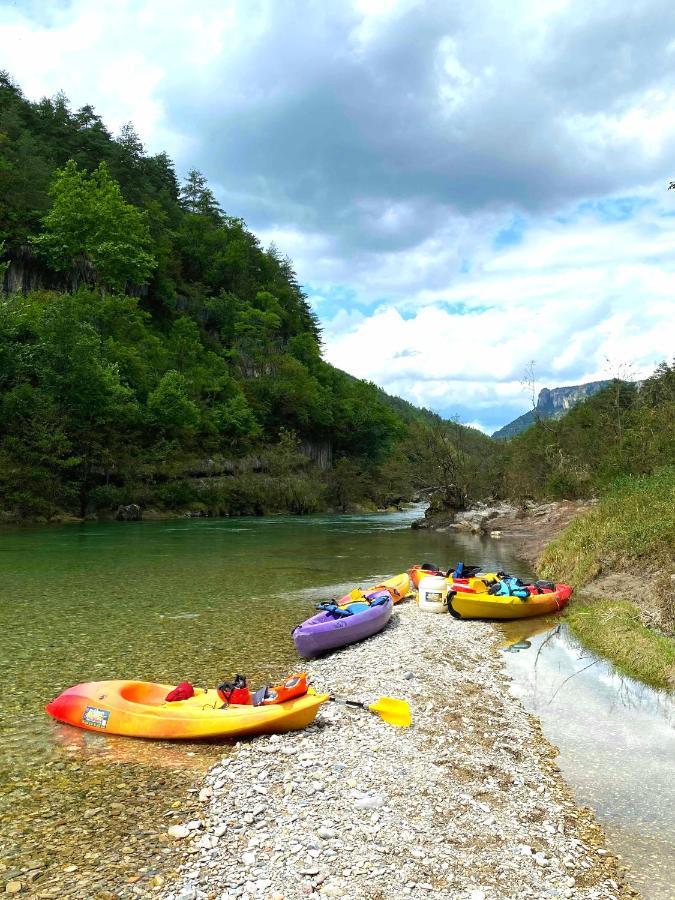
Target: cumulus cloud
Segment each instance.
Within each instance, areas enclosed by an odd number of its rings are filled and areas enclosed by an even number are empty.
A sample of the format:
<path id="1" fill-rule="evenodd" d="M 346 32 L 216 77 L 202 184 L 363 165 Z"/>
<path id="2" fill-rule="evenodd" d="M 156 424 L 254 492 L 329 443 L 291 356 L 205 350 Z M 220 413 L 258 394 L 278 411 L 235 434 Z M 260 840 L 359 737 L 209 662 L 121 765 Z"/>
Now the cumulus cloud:
<path id="1" fill-rule="evenodd" d="M 449 3 L 445 0 L 201 0 L 138 0 L 4 3 L 0 0 L 4 63 L 32 97 L 64 89 L 76 105 L 93 102 L 114 129 L 131 118 L 151 150 L 168 149 L 182 172 L 194 165 L 207 174 L 224 206 L 292 257 L 324 323 L 328 358 L 414 400 L 487 424 L 499 424 L 525 408 L 517 378 L 524 360 L 536 357 L 542 379 L 551 384 L 600 376 L 604 355 L 630 357 L 643 370 L 669 353 L 668 286 L 675 238 L 663 195 L 675 157 L 675 6 L 668 0 L 618 3 L 614 0 L 528 0 Z M 461 351 L 462 338 L 481 346 L 487 333 L 489 346 L 482 353 Z M 390 350 L 411 349 L 391 361 Z"/>
<path id="2" fill-rule="evenodd" d="M 657 360 L 670 358 L 675 341 L 673 286 L 675 275 L 675 228 L 672 217 L 651 204 L 630 220 L 608 223 L 587 212 L 570 233 L 569 224 L 553 223 L 536 228 L 517 246 L 492 255 L 477 272 L 465 276 L 442 291 L 409 296 L 406 303 L 380 305 L 368 316 L 353 324 L 339 314 L 326 325 L 327 354 L 330 361 L 422 405 L 481 424 L 488 431 L 527 409 L 527 389 L 523 384 L 524 372 L 533 360 L 538 386 L 575 383 L 613 377 L 629 363 L 634 378 L 649 375 Z"/>

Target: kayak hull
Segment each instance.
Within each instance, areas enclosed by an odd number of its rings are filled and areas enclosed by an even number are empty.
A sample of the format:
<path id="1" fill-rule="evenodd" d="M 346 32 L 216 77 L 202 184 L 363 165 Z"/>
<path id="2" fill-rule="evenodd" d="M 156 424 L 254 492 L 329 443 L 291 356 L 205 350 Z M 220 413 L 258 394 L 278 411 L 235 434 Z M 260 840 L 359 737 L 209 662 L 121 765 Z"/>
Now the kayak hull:
<path id="1" fill-rule="evenodd" d="M 364 597 L 369 598 L 378 593 L 385 591 L 389 593 L 394 604 L 401 602 L 411 593 L 413 586 L 409 573 L 405 572 L 386 580 L 370 588 L 358 588 L 336 601 L 338 605 L 344 605 Z"/>
<path id="2" fill-rule="evenodd" d="M 366 594 L 383 589 L 389 592 L 394 605 L 404 600 L 412 591 L 412 584 L 411 579 L 408 573 L 404 572 L 382 582 L 374 587 L 367 590 Z"/>
<path id="3" fill-rule="evenodd" d="M 225 709 L 215 690 L 199 690 L 190 699 L 166 703 L 164 699 L 173 686 L 137 681 L 114 680 L 78 684 L 66 690 L 45 707 L 48 714 L 59 721 L 87 730 L 139 738 L 174 740 L 222 739 L 250 735 L 276 733 L 302 729 L 313 721 L 322 703 L 328 699 L 328 695 L 310 694 L 281 703 L 261 706 L 231 705 Z"/>
<path id="4" fill-rule="evenodd" d="M 512 620 L 557 613 L 567 605 L 572 594 L 572 589 L 569 585 L 557 584 L 555 591 L 544 594 L 532 594 L 526 599 L 510 596 L 494 596 L 487 593 L 474 593 L 459 591 L 448 596 L 448 609 L 456 618 L 475 619 L 482 618 Z"/>
<path id="5" fill-rule="evenodd" d="M 307 658 L 311 658 L 362 640 L 380 632 L 386 625 L 391 617 L 393 609 L 393 602 L 390 595 L 383 604 L 371 607 L 362 612 L 342 618 L 336 618 L 327 612 L 321 612 L 302 623 L 293 632 L 293 639 L 298 655 Z"/>

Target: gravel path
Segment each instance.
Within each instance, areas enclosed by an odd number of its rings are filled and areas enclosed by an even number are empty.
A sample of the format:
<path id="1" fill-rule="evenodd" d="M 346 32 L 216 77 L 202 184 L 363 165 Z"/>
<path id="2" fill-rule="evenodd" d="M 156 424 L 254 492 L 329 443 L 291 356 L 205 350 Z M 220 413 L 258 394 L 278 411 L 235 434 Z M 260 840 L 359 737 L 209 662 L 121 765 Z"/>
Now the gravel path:
<path id="1" fill-rule="evenodd" d="M 490 625 L 420 613 L 414 603 L 401 604 L 384 633 L 308 666 L 317 688 L 350 698 L 371 700 L 382 694 L 409 699 L 414 721 L 410 729 L 393 728 L 372 714 L 329 703 L 306 731 L 239 742 L 233 753 L 211 769 L 201 793 L 202 817 L 171 830 L 186 854 L 180 877 L 163 900 L 291 900 L 310 897 L 341 897 L 345 900 L 442 897 L 482 900 L 497 898 L 624 898 L 635 894 L 623 881 L 617 862 L 602 848 L 602 835 L 589 812 L 575 806 L 554 762 L 555 751 L 542 737 L 537 724 L 511 695 L 497 650 L 497 635 Z"/>

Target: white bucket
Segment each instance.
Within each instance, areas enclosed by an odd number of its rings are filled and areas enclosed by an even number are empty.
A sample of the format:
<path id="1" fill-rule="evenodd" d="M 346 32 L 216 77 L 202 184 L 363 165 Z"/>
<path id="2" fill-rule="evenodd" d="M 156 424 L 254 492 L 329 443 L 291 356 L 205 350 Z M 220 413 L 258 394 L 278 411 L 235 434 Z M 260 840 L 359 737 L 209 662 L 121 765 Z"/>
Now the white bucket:
<path id="1" fill-rule="evenodd" d="M 440 613 L 444 613 L 448 611 L 447 602 L 447 597 L 449 590 L 449 585 L 446 579 L 440 576 L 426 576 L 420 580 L 418 591 L 418 602 L 420 609 L 429 612 Z"/>

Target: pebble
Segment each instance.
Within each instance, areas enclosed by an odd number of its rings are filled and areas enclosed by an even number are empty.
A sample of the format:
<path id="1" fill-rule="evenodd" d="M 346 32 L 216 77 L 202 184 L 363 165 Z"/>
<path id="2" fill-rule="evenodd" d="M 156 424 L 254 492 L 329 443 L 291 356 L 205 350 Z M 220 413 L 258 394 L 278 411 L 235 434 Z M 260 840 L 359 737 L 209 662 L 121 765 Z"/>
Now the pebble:
<path id="1" fill-rule="evenodd" d="M 175 840 L 181 840 L 185 838 L 190 834 L 190 830 L 187 826 L 179 824 L 169 826 L 168 831 L 168 835 Z"/>
<path id="2" fill-rule="evenodd" d="M 376 809 L 385 805 L 386 801 L 384 797 L 375 795 L 377 796 L 368 796 L 356 799 L 355 802 L 355 807 L 363 809 Z"/>

